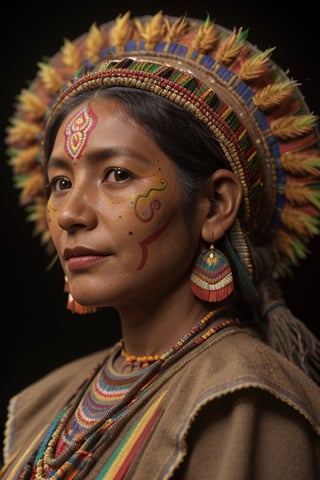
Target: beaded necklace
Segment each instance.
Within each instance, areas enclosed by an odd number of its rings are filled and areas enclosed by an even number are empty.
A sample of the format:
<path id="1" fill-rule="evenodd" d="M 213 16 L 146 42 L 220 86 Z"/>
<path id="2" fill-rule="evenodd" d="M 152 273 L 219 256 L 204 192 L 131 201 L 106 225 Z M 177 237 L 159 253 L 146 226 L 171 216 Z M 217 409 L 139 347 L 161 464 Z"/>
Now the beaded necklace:
<path id="1" fill-rule="evenodd" d="M 139 368 L 144 368 L 148 366 L 156 361 L 160 360 L 160 355 L 158 354 L 153 355 L 139 356 L 127 353 L 124 346 L 124 342 L 123 339 L 120 341 L 121 345 L 121 354 L 125 359 L 127 365 L 132 367 L 137 366 L 141 367 Z"/>
<path id="2" fill-rule="evenodd" d="M 114 355 L 111 355 L 106 361 L 104 366 L 97 374 L 95 381 L 90 386 L 87 392 L 81 400 L 77 408 L 65 427 L 58 441 L 55 455 L 59 455 L 67 446 L 72 444 L 76 438 L 85 438 L 100 420 L 105 416 L 105 412 L 126 396 L 132 385 L 142 373 L 137 370 L 137 375 L 112 375 L 112 365 L 114 361 Z"/>
<path id="3" fill-rule="evenodd" d="M 160 354 L 140 356 L 127 353 L 125 349 L 124 342 L 123 338 L 120 340 L 121 350 L 121 354 L 125 359 L 127 365 L 131 367 L 137 366 L 140 368 L 145 368 L 158 361 L 163 362 L 172 355 L 180 349 L 181 349 L 184 344 L 188 342 L 189 339 L 193 337 L 206 326 L 213 317 L 216 319 L 220 309 L 216 309 L 209 312 L 200 320 L 198 324 L 191 328 L 191 330 L 178 341 L 176 345 L 172 346 L 168 351 L 161 355 Z M 211 332 L 210 336 L 214 333 L 220 329 L 224 327 L 223 321 L 219 326 L 215 327 L 214 331 Z"/>
<path id="4" fill-rule="evenodd" d="M 174 353 L 178 350 L 192 337 L 206 325 L 213 316 L 217 314 L 217 310 L 214 310 L 209 312 L 200 320 L 198 324 L 194 327 L 173 346 L 166 352 L 162 355 L 158 354 L 152 355 L 139 356 L 127 353 L 125 349 L 124 342 L 123 338 L 120 340 L 121 350 L 121 354 L 125 359 L 127 365 L 131 367 L 137 366 L 141 368 L 145 368 L 155 362 L 159 361 L 163 361 Z"/>
<path id="5" fill-rule="evenodd" d="M 96 368 L 92 374 L 81 386 L 75 395 L 56 418 L 42 440 L 39 447 L 31 456 L 19 476 L 19 480 L 42 480 L 46 479 L 59 480 L 66 478 L 83 479 L 103 452 L 112 442 L 117 435 L 117 431 L 127 420 L 131 415 L 131 407 L 138 404 L 148 391 L 148 387 L 159 375 L 163 371 L 178 359 L 222 329 L 239 324 L 238 319 L 228 318 L 206 329 L 208 324 L 229 313 L 226 309 L 221 307 L 206 314 L 195 326 L 164 354 L 157 356 L 153 356 L 147 360 L 131 356 L 128 360 L 130 364 L 137 362 L 142 368 L 138 371 L 134 371 L 127 375 L 122 375 L 124 379 L 117 392 L 105 384 L 104 368 L 108 369 L 119 355 L 124 355 L 122 340 L 117 344 L 112 354 L 108 356 L 104 363 Z M 93 414 L 88 417 L 89 410 Z"/>

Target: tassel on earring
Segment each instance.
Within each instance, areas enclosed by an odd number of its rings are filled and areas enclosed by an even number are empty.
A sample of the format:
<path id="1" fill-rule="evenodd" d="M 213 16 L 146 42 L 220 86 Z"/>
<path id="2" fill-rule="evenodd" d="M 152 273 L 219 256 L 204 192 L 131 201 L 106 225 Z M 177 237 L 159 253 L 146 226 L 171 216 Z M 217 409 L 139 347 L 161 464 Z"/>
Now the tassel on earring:
<path id="1" fill-rule="evenodd" d="M 64 291 L 68 293 L 67 308 L 68 311 L 69 309 L 72 313 L 76 313 L 82 315 L 96 312 L 98 310 L 94 307 L 92 307 L 84 306 L 75 301 L 70 291 L 68 279 L 69 278 L 65 277 L 65 282 Z"/>
<path id="2" fill-rule="evenodd" d="M 196 260 L 191 276 L 191 288 L 194 295 L 203 300 L 209 302 L 218 302 L 227 298 L 232 292 L 234 288 L 233 277 L 230 265 L 226 257 L 221 251 L 214 248 L 213 243 L 209 249 L 202 252 Z"/>

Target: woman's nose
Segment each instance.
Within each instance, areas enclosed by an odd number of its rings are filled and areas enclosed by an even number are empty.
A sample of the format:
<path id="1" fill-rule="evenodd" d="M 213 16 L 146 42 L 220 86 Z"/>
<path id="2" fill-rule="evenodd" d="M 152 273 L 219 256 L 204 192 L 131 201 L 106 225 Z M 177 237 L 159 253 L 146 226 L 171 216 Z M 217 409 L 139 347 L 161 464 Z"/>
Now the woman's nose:
<path id="1" fill-rule="evenodd" d="M 60 227 L 63 229 L 71 232 L 80 228 L 92 230 L 97 224 L 97 219 L 96 210 L 97 204 L 96 199 L 91 198 L 83 189 L 79 189 L 73 188 L 68 194 L 59 209 L 57 217 L 57 221 Z"/>

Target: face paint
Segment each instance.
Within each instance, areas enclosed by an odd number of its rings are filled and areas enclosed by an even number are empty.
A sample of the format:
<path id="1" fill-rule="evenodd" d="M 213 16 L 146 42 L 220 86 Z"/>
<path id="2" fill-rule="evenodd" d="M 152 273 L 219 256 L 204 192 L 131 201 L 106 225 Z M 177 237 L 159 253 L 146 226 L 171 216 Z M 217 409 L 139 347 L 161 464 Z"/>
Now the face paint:
<path id="1" fill-rule="evenodd" d="M 154 216 L 154 212 L 160 209 L 161 203 L 158 198 L 153 198 L 151 197 L 157 195 L 157 192 L 163 191 L 167 189 L 168 183 L 165 179 L 161 179 L 160 182 L 162 185 L 162 187 L 155 188 L 155 187 L 149 189 L 146 195 L 139 195 L 136 201 L 135 208 L 135 214 L 139 220 L 146 223 L 152 220 Z"/>
<path id="2" fill-rule="evenodd" d="M 138 271 L 142 269 L 147 261 L 148 253 L 147 249 L 148 245 L 155 241 L 164 231 L 166 228 L 169 222 L 167 222 L 157 231 L 153 233 L 147 237 L 142 241 L 140 243 L 142 254 L 141 260 L 136 270 Z"/>
<path id="3" fill-rule="evenodd" d="M 152 221 L 154 217 L 156 211 L 160 210 L 161 206 L 161 202 L 158 196 L 160 191 L 162 195 L 167 189 L 168 183 L 166 179 L 162 178 L 160 181 L 161 187 L 152 187 L 148 190 L 146 194 L 140 194 L 136 199 L 134 207 L 135 214 L 138 220 L 144 223 L 148 223 Z M 148 255 L 148 246 L 153 242 L 159 238 L 166 228 L 169 222 L 166 222 L 160 229 L 153 233 L 149 235 L 143 240 L 140 242 L 141 254 L 141 259 L 139 264 L 136 270 L 138 271 L 142 269 L 145 265 L 147 261 Z"/>
<path id="4" fill-rule="evenodd" d="M 47 204 L 47 223 L 50 224 L 51 224 L 52 221 L 51 214 L 55 214 L 58 210 L 58 209 L 53 208 L 50 203 L 50 199 Z"/>
<path id="5" fill-rule="evenodd" d="M 90 106 L 85 105 L 81 110 L 74 115 L 68 124 L 65 130 L 65 141 L 64 148 L 66 153 L 71 160 L 79 159 L 88 141 L 90 132 L 92 131 L 95 126 L 97 122 L 97 118 L 94 112 Z"/>

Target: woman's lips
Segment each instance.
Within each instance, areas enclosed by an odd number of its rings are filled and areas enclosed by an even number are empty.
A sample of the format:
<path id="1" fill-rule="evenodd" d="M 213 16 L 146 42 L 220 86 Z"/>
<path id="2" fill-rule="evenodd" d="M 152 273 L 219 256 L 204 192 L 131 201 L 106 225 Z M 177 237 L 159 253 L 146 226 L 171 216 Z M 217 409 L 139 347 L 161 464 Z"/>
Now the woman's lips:
<path id="1" fill-rule="evenodd" d="M 107 256 L 97 255 L 86 255 L 84 256 L 78 256 L 70 257 L 67 261 L 67 265 L 69 269 L 79 269 L 94 265 L 95 264 L 99 263 L 105 260 Z"/>
<path id="2" fill-rule="evenodd" d="M 66 248 L 63 253 L 63 257 L 67 264 L 68 268 L 73 269 L 79 269 L 87 267 L 101 262 L 105 260 L 108 256 L 108 254 L 103 253 L 84 247 L 79 246 L 72 248 Z"/>

